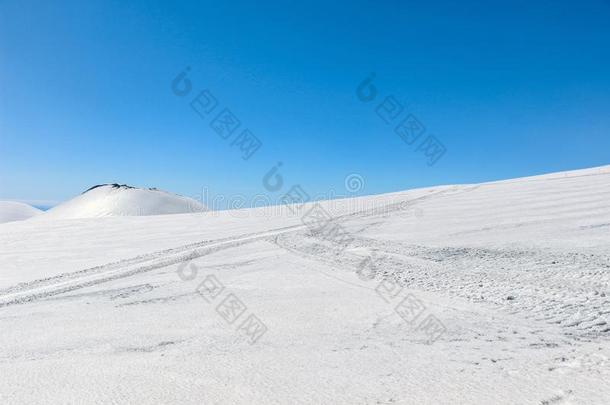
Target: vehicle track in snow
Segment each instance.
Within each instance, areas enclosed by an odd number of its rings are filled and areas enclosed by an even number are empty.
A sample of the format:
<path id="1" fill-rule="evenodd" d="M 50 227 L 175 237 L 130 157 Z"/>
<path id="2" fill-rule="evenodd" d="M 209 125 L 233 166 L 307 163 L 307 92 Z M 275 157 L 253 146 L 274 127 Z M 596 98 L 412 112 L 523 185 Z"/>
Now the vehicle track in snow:
<path id="1" fill-rule="evenodd" d="M 0 290 L 0 308 L 16 304 L 22 304 L 114 280 L 153 270 L 204 256 L 218 251 L 261 240 L 265 240 L 284 233 L 297 232 L 307 229 L 305 225 L 298 224 L 291 226 L 219 239 L 202 241 L 138 256 L 74 272 L 64 273 L 53 277 L 22 283 Z M 407 209 L 420 202 L 436 196 L 473 190 L 478 186 L 454 187 L 434 191 L 429 194 L 400 202 L 376 208 L 357 211 L 333 217 L 332 221 L 337 222 L 356 218 L 376 216 Z"/>
<path id="2" fill-rule="evenodd" d="M 272 230 L 240 235 L 216 240 L 209 240 L 155 252 L 75 272 L 61 274 L 54 277 L 19 284 L 0 291 L 0 307 L 23 303 L 30 302 L 71 291 L 153 270 L 200 257 L 222 250 L 261 240 L 280 233 L 289 232 L 296 228 L 303 228 L 302 224 Z"/>
<path id="3" fill-rule="evenodd" d="M 565 327 L 566 334 L 581 337 L 591 337 L 610 334 L 610 256 L 547 250 L 467 248 L 463 247 L 430 247 L 354 236 L 349 248 L 341 251 L 303 231 L 278 235 L 268 240 L 290 252 L 306 259 L 321 262 L 337 270 L 326 275 L 351 284 L 352 278 L 340 277 L 347 272 L 355 272 L 368 254 L 373 256 L 376 280 L 391 277 L 405 287 L 457 296 L 475 302 L 490 303 L 507 312 Z M 372 283 L 367 288 L 373 289 L 377 283 Z"/>

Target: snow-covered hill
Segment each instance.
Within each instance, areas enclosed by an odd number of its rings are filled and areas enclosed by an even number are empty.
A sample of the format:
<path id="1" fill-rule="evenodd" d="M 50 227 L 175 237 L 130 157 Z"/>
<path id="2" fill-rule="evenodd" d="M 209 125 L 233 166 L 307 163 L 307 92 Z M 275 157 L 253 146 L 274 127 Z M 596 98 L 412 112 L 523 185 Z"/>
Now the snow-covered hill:
<path id="1" fill-rule="evenodd" d="M 42 213 L 42 211 L 36 208 L 24 203 L 12 201 L 0 201 L 0 223 L 24 220 L 38 215 Z"/>
<path id="2" fill-rule="evenodd" d="M 205 211 L 205 207 L 194 199 L 173 194 L 155 189 L 145 189 L 116 184 L 105 184 L 92 187 L 80 195 L 51 209 L 44 214 L 40 219 L 61 219 L 118 216 L 142 216 L 189 213 Z"/>
<path id="3" fill-rule="evenodd" d="M 481 184 L 443 186 L 320 203 L 350 237 L 344 249 L 318 235 L 286 206 L 165 216 L 116 217 L 7 223 L 0 226 L 0 403 L 290 404 L 609 404 L 610 394 L 610 166 Z M 431 316 L 446 328 L 432 342 L 429 338 Z M 252 315 L 265 325 L 257 341 L 252 343 Z"/>

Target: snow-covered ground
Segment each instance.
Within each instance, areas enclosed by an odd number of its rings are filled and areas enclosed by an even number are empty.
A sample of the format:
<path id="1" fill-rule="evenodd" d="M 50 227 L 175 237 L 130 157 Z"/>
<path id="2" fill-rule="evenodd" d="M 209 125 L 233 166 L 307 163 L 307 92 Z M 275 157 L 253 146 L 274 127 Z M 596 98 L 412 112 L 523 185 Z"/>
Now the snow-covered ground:
<path id="1" fill-rule="evenodd" d="M 610 166 L 478 185 L 443 186 L 320 204 L 348 236 L 345 246 L 323 238 L 300 219 L 313 203 L 293 214 L 294 207 L 272 207 L 233 211 L 150 216 L 71 219 L 44 218 L 0 225 L 0 404 L 58 403 L 251 404 L 262 403 L 421 404 L 609 404 L 610 395 Z"/>
<path id="2" fill-rule="evenodd" d="M 11 201 L 0 201 L 0 223 L 3 223 L 15 221 L 21 221 L 38 215 L 42 213 L 43 211 L 29 205 L 21 202 Z"/>

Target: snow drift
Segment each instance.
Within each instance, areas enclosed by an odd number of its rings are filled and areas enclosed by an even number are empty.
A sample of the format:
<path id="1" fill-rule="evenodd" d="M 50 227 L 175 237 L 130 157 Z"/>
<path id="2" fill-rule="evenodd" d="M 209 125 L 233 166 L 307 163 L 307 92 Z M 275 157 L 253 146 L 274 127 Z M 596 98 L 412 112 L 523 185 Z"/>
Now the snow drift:
<path id="1" fill-rule="evenodd" d="M 205 211 L 205 207 L 194 199 L 170 193 L 153 188 L 149 189 L 138 188 L 126 185 L 112 184 L 105 184 L 92 187 L 80 195 L 53 208 L 46 212 L 41 218 L 64 219 L 115 216 L 141 216 L 188 213 Z"/>
<path id="2" fill-rule="evenodd" d="M 0 223 L 24 220 L 42 213 L 42 211 L 27 204 L 19 202 L 13 201 L 0 201 Z"/>

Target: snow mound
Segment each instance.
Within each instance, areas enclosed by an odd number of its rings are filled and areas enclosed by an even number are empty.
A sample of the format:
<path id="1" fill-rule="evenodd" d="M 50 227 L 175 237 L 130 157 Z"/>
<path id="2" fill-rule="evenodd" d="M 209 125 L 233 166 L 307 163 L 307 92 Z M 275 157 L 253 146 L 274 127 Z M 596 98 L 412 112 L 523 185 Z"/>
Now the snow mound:
<path id="1" fill-rule="evenodd" d="M 205 207 L 194 199 L 170 193 L 153 188 L 149 189 L 138 188 L 126 185 L 112 184 L 102 184 L 90 188 L 78 196 L 55 207 L 46 212 L 42 218 L 63 219 L 120 216 L 141 216 L 175 214 L 199 212 L 205 211 Z"/>
<path id="2" fill-rule="evenodd" d="M 27 204 L 19 202 L 13 201 L 0 201 L 0 223 L 24 220 L 42 213 L 42 211 Z"/>

